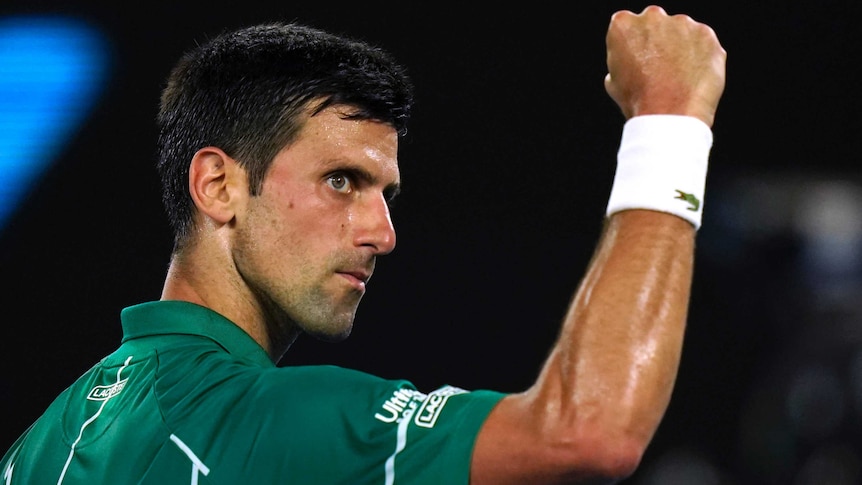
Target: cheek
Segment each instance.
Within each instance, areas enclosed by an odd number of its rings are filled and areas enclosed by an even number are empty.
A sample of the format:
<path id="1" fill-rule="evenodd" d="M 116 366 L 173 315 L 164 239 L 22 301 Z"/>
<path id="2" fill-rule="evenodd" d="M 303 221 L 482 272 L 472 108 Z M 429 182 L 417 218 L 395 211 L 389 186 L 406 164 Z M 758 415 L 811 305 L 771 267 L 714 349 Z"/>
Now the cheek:
<path id="1" fill-rule="evenodd" d="M 246 241 L 257 246 L 259 251 L 270 253 L 270 257 L 293 258 L 312 258 L 315 254 L 319 257 L 336 249 L 348 235 L 354 218 L 349 206 L 327 197 L 325 193 L 317 191 L 320 187 L 298 184 L 274 184 L 266 185 L 261 194 L 249 201 L 245 231 L 257 241 Z"/>
<path id="2" fill-rule="evenodd" d="M 270 264 L 274 264 L 285 256 L 281 254 L 285 248 L 291 246 L 290 233 L 287 229 L 293 225 L 286 216 L 292 211 L 290 202 L 279 206 L 270 199 L 262 195 L 250 199 L 243 216 L 236 221 L 236 231 L 235 250 L 240 258 L 249 264 L 253 264 L 257 267 L 267 264 L 267 260 L 271 260 Z"/>
<path id="3" fill-rule="evenodd" d="M 311 259 L 300 233 L 296 231 L 296 224 L 286 219 L 282 212 L 288 210 L 286 206 L 280 209 L 262 205 L 253 205 L 246 218 L 237 228 L 233 250 L 234 262 L 247 285 L 255 287 L 258 292 L 269 294 L 271 298 L 280 299 L 279 293 L 289 290 L 290 286 L 300 280 L 300 275 L 307 271 L 303 266 L 305 261 Z"/>
<path id="4" fill-rule="evenodd" d="M 271 264 L 288 260 L 294 265 L 302 262 L 295 259 L 310 258 L 316 250 L 320 252 L 328 239 L 332 239 L 332 233 L 326 230 L 331 221 L 332 214 L 324 210 L 318 205 L 308 203 L 309 199 L 303 200 L 299 197 L 279 200 L 263 199 L 254 204 L 248 214 L 245 231 L 252 240 L 246 241 L 262 253 L 262 257 L 271 259 Z"/>

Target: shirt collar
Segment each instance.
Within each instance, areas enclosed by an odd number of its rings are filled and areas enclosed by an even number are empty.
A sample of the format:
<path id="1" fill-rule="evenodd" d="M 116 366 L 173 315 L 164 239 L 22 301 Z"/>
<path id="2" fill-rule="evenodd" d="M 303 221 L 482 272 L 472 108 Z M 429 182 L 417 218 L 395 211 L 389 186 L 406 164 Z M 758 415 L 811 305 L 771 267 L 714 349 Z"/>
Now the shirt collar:
<path id="1" fill-rule="evenodd" d="M 133 339 L 150 336 L 178 334 L 204 336 L 216 342 L 228 352 L 236 357 L 250 360 L 264 366 L 274 366 L 264 349 L 237 325 L 218 313 L 203 306 L 183 301 L 166 300 L 168 301 L 152 301 L 124 308 L 121 313 L 121 320 L 123 331 L 123 342 Z"/>

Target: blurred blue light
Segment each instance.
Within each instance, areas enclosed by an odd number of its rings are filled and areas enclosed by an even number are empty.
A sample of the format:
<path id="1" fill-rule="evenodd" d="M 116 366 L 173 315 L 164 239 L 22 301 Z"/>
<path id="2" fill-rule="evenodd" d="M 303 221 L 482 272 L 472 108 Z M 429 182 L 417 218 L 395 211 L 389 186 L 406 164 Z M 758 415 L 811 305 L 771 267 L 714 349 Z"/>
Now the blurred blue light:
<path id="1" fill-rule="evenodd" d="M 107 68 L 107 45 L 99 33 L 89 25 L 74 19 L 59 17 L 34 16 L 0 17 L 0 229 L 75 133 L 92 107 L 105 80 Z"/>

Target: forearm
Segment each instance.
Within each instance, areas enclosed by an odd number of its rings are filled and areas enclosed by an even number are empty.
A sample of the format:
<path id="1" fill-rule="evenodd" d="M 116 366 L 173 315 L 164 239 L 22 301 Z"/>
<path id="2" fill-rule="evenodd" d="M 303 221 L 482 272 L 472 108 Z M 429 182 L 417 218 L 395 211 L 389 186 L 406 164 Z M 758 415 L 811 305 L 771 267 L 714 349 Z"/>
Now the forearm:
<path id="1" fill-rule="evenodd" d="M 608 220 L 599 245 L 584 278 L 574 296 L 563 325 L 560 336 L 537 382 L 525 396 L 544 423 L 546 436 L 559 438 L 560 423 L 568 423 L 573 433 L 604 436 L 601 442 L 638 448 L 646 445 L 654 433 L 667 407 L 676 377 L 682 347 L 692 275 L 695 230 L 687 221 L 654 211 L 633 210 L 617 213 Z M 588 439 L 584 443 L 595 447 L 596 440 Z"/>
<path id="2" fill-rule="evenodd" d="M 608 219 L 596 251 L 584 277 L 574 295 L 557 340 L 535 384 L 525 392 L 508 396 L 493 410 L 480 433 L 474 453 L 471 484 L 566 483 L 603 483 L 629 475 L 639 462 L 668 405 L 679 365 L 692 277 L 695 229 L 688 221 L 669 214 L 646 210 L 629 210 L 616 213 Z"/>

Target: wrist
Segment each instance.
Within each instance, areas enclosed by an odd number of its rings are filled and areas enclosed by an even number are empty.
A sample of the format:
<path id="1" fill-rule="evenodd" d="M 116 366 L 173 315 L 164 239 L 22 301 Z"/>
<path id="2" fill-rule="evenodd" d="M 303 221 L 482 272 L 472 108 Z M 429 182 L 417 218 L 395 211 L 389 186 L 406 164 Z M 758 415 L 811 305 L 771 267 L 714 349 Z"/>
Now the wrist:
<path id="1" fill-rule="evenodd" d="M 616 172 L 606 212 L 607 217 L 619 211 L 634 209 L 645 209 L 669 213 L 685 219 L 697 229 L 701 226 L 709 151 L 713 141 L 711 129 L 704 121 L 692 116 L 656 114 L 639 116 L 629 119 L 624 126 L 618 155 Z"/>

